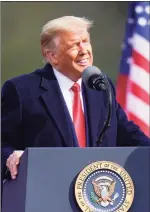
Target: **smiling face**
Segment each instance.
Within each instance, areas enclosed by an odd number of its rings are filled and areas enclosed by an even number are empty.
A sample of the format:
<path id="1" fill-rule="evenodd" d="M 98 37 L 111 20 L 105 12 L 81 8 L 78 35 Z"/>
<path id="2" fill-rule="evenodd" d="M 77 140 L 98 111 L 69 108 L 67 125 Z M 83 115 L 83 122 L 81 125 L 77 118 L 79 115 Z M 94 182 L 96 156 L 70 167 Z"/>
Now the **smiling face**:
<path id="1" fill-rule="evenodd" d="M 92 47 L 91 48 L 89 33 L 85 30 L 77 30 L 77 32 L 64 32 L 60 34 L 57 40 L 56 49 L 53 51 L 49 51 L 45 54 L 47 59 L 57 70 L 65 75 L 74 81 L 76 81 L 80 78 L 82 73 L 85 68 L 93 64 L 93 60 Z"/>

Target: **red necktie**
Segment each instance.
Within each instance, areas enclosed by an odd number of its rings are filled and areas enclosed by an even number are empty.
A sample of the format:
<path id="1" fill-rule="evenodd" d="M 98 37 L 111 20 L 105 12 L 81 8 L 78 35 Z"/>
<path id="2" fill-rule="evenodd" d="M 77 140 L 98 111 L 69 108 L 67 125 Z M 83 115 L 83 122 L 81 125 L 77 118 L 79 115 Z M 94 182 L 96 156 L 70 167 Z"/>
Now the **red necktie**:
<path id="1" fill-rule="evenodd" d="M 80 96 L 80 85 L 76 83 L 75 82 L 71 89 L 74 93 L 73 110 L 73 120 L 75 129 L 79 144 L 80 147 L 84 147 L 86 146 L 86 142 L 85 127 L 85 120 L 83 112 L 82 107 Z"/>

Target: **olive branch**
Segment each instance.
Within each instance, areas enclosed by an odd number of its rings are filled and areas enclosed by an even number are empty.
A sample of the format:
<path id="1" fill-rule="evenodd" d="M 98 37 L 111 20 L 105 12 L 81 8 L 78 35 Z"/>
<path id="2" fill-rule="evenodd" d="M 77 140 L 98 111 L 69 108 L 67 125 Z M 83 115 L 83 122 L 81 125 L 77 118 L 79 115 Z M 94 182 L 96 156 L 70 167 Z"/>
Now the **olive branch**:
<path id="1" fill-rule="evenodd" d="M 97 198 L 93 192 L 91 192 L 90 197 L 90 199 L 93 201 L 91 202 L 97 203 L 98 198 Z"/>

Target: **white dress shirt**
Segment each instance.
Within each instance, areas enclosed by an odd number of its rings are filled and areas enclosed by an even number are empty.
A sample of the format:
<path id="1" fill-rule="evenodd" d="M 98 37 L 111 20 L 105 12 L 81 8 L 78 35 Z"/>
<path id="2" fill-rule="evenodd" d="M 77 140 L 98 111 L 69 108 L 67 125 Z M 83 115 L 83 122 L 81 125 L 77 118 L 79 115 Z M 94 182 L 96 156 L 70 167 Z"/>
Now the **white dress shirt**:
<path id="1" fill-rule="evenodd" d="M 53 67 L 53 70 L 60 87 L 62 93 L 67 106 L 69 112 L 72 119 L 73 121 L 73 110 L 72 112 L 73 105 L 74 93 L 71 89 L 71 88 L 75 82 L 70 79 L 58 71 Z M 83 100 L 82 94 L 82 90 L 81 88 L 80 90 L 80 94 L 81 102 L 83 111 L 84 113 Z M 82 80 L 81 78 L 75 83 L 77 83 L 80 85 L 80 89 L 81 87 Z"/>

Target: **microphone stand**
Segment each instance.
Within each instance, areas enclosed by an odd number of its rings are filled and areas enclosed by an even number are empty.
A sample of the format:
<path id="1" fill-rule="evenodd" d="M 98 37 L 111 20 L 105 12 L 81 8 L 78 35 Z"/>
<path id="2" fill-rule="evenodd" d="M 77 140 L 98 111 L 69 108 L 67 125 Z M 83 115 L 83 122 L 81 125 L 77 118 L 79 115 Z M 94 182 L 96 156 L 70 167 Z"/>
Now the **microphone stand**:
<path id="1" fill-rule="evenodd" d="M 100 133 L 99 134 L 98 138 L 96 142 L 97 147 L 99 147 L 102 142 L 102 140 L 106 131 L 108 127 L 110 127 L 111 118 L 112 114 L 112 96 L 110 84 L 106 76 L 104 75 L 100 77 L 102 77 L 102 80 L 98 87 L 99 87 L 100 90 L 105 90 L 107 95 L 108 103 L 108 108 L 107 117 L 105 121 L 104 122 L 103 128 L 102 129 Z"/>

